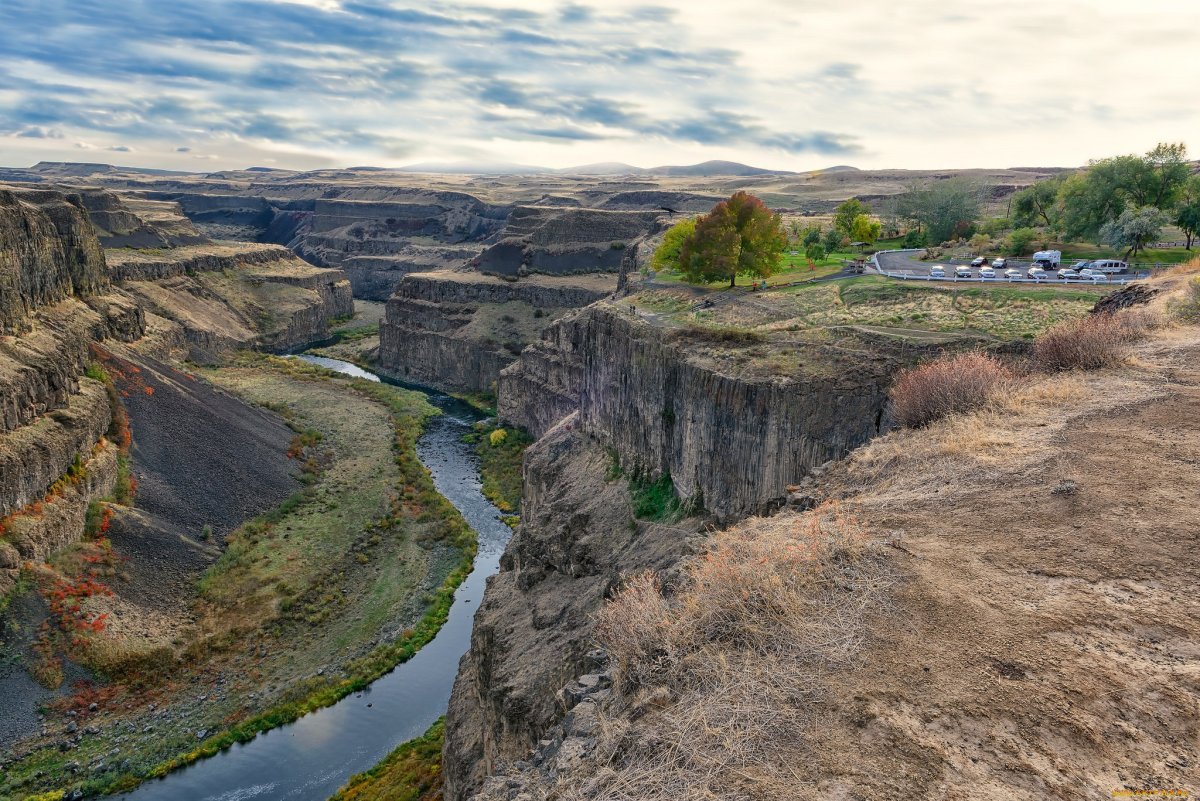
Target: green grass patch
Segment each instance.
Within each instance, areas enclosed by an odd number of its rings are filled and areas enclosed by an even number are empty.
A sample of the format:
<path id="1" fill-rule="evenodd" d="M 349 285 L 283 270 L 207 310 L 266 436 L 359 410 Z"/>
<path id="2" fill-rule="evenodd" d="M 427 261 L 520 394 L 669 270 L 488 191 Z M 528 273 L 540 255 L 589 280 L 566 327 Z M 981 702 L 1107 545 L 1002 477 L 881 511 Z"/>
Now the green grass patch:
<path id="1" fill-rule="evenodd" d="M 483 494 L 502 512 L 518 512 L 523 488 L 523 456 L 526 449 L 535 440 L 519 428 L 506 428 L 479 424 L 467 438 L 473 443 L 480 462 Z M 497 432 L 504 432 L 504 436 L 497 436 Z"/>
<path id="2" fill-rule="evenodd" d="M 444 739 L 444 718 L 438 720 L 423 736 L 402 744 L 377 765 L 369 770 L 351 777 L 330 801 L 438 801 L 442 795 L 442 751 Z"/>
<path id="3" fill-rule="evenodd" d="M 685 513 L 684 505 L 676 493 L 669 473 L 665 473 L 655 481 L 640 475 L 630 478 L 629 487 L 634 508 L 634 515 L 639 519 L 655 522 L 672 522 L 681 519 Z"/>

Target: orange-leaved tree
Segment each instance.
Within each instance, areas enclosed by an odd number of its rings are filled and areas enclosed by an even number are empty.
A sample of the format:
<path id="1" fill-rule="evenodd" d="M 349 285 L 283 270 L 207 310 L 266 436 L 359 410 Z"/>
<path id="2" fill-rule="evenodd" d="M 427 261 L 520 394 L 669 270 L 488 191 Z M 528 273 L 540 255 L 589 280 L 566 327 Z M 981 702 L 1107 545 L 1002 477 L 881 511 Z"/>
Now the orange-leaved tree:
<path id="1" fill-rule="evenodd" d="M 728 199 L 717 204 L 711 212 L 698 220 L 694 232 L 684 240 L 680 251 L 679 266 L 685 280 L 694 283 L 708 283 L 729 279 L 731 287 L 735 285 L 737 275 L 749 275 L 766 278 L 778 270 L 782 253 L 787 244 L 787 237 L 779 215 L 771 212 L 760 199 L 743 191 L 738 191 Z"/>

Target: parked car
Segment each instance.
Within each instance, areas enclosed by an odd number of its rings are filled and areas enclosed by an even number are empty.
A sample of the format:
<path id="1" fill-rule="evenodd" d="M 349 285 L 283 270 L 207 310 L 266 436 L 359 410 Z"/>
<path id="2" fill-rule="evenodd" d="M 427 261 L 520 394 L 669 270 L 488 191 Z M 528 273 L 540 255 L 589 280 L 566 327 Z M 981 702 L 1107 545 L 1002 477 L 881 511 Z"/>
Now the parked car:
<path id="1" fill-rule="evenodd" d="M 971 278 L 971 268 L 966 266 L 960 266 L 955 266 L 955 273 L 956 277 L 961 278 Z"/>
<path id="2" fill-rule="evenodd" d="M 1014 268 L 1010 268 L 1004 271 L 1004 276 L 1009 280 L 1017 280 L 1025 277 L 1021 270 Z"/>
<path id="3" fill-rule="evenodd" d="M 1091 268 L 1085 268 L 1079 272 L 1079 278 L 1082 280 L 1090 280 L 1094 282 L 1100 282 L 1107 281 L 1107 276 L 1103 273 Z"/>
<path id="4" fill-rule="evenodd" d="M 970 266 L 977 268 L 989 264 L 988 258 L 980 256 L 973 259 Z"/>
<path id="5" fill-rule="evenodd" d="M 999 257 L 992 261 L 992 265 L 993 269 L 998 270 L 1004 270 L 1007 266 L 1007 259 L 1003 257 Z"/>
<path id="6" fill-rule="evenodd" d="M 1090 260 L 1077 260 L 1071 269 L 1073 269 L 1078 272 L 1079 271 L 1090 266 L 1091 264 Z"/>
<path id="7" fill-rule="evenodd" d="M 1129 266 L 1126 262 L 1114 259 L 1095 260 L 1088 266 L 1094 271 L 1105 274 L 1124 274 L 1128 273 Z"/>
<path id="8" fill-rule="evenodd" d="M 979 269 L 979 278 L 993 279 L 997 276 L 993 267 L 988 266 L 984 266 Z"/>
<path id="9" fill-rule="evenodd" d="M 1064 280 L 1079 278 L 1079 273 L 1075 270 L 1071 268 L 1062 268 L 1057 271 L 1058 278 Z"/>
<path id="10" fill-rule="evenodd" d="M 930 268 L 930 276 L 934 278 L 945 278 L 945 271 L 943 265 L 935 265 Z"/>
<path id="11" fill-rule="evenodd" d="M 1027 276 L 1032 279 L 1043 280 L 1048 277 L 1046 271 L 1041 267 L 1037 265 L 1032 265 L 1027 272 Z"/>

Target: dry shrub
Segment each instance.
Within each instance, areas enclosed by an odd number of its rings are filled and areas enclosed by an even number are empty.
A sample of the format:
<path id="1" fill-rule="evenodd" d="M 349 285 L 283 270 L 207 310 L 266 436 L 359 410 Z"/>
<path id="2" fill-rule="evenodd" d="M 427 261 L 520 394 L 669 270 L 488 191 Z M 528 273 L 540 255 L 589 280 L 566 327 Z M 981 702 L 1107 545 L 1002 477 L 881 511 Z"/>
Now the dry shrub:
<path id="1" fill-rule="evenodd" d="M 1172 313 L 1182 322 L 1188 324 L 1195 324 L 1200 323 L 1200 277 L 1196 277 L 1186 283 L 1180 297 L 1171 307 Z"/>
<path id="2" fill-rule="evenodd" d="M 969 352 L 940 358 L 901 373 L 890 392 L 894 415 L 899 424 L 906 427 L 920 427 L 946 416 L 980 407 L 1002 390 L 1012 386 L 1016 379 L 1015 373 L 997 358 L 983 352 Z"/>
<path id="3" fill-rule="evenodd" d="M 1052 372 L 1076 369 L 1090 370 L 1116 366 L 1124 362 L 1129 344 L 1141 337 L 1153 324 L 1153 319 L 1148 313 L 1140 311 L 1124 311 L 1110 314 L 1096 314 L 1062 323 L 1041 334 L 1034 342 L 1032 357 L 1034 366 L 1041 371 Z"/>
<path id="4" fill-rule="evenodd" d="M 823 676 L 851 662 L 866 636 L 866 615 L 880 605 L 891 582 L 879 547 L 868 540 L 860 523 L 835 504 L 827 504 L 804 515 L 755 520 L 713 536 L 708 552 L 685 563 L 681 587 L 668 597 L 651 574 L 636 577 L 598 614 L 596 636 L 613 659 L 618 704 L 623 705 L 623 714 L 606 722 L 597 747 L 598 762 L 610 766 L 584 787 L 571 788 L 566 798 L 651 799 L 752 798 L 793 781 L 792 766 L 805 731 L 811 728 L 815 703 L 823 697 Z"/>

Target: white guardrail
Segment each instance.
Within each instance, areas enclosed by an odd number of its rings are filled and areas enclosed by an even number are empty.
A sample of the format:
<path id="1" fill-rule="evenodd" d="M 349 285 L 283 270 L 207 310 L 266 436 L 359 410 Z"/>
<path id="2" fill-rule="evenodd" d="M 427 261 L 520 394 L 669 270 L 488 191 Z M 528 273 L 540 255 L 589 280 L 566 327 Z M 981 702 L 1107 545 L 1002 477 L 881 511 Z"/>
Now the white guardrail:
<path id="1" fill-rule="evenodd" d="M 879 264 L 878 255 L 885 253 L 908 253 L 921 252 L 925 249 L 898 250 L 880 251 L 869 258 L 877 273 L 886 277 L 904 280 L 994 284 L 1001 283 L 1023 283 L 1062 286 L 1086 286 L 1090 285 L 1107 286 L 1121 286 L 1136 280 L 1140 280 L 1138 276 L 1110 275 L 1101 280 L 1094 280 L 1089 278 L 1061 279 L 1053 272 L 1046 272 L 1046 278 L 1030 278 L 1026 276 L 1018 278 L 1010 278 L 1000 275 L 993 278 L 974 277 L 960 277 L 954 274 L 952 269 L 947 275 L 938 277 L 927 274 L 922 275 L 884 270 Z"/>

